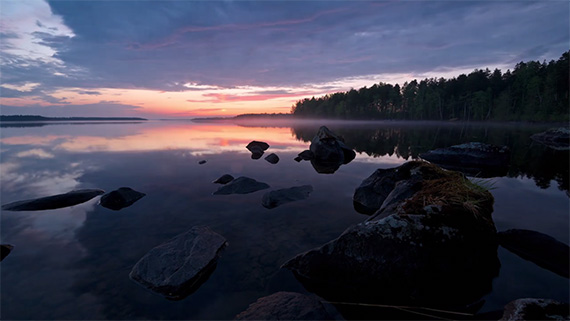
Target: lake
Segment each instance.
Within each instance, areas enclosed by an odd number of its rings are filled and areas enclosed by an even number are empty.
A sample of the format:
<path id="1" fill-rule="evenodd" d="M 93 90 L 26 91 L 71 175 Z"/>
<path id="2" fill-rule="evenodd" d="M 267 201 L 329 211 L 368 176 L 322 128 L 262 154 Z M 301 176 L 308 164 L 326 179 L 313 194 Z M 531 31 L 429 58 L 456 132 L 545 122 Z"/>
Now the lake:
<path id="1" fill-rule="evenodd" d="M 143 122 L 3 123 L 1 130 L 1 204 L 67 192 L 74 189 L 95 188 L 111 191 L 124 186 L 146 193 L 144 197 L 129 207 L 116 212 L 99 206 L 97 197 L 83 204 L 61 209 L 32 212 L 2 211 L 1 216 L 1 242 L 16 246 L 11 254 L 1 262 L 1 318 L 7 319 L 231 319 L 261 297 L 280 291 L 309 293 L 282 264 L 296 255 L 336 238 L 349 226 L 363 221 L 368 217 L 354 210 L 352 199 L 355 188 L 376 169 L 396 167 L 431 149 L 473 141 L 509 146 L 511 150 L 510 168 L 505 176 L 489 178 L 495 200 L 493 217 L 498 231 L 510 229 L 530 229 L 549 235 L 566 244 L 569 240 L 569 152 L 553 150 L 531 140 L 530 135 L 549 129 L 548 125 L 381 122 L 314 122 L 271 124 L 262 122 L 235 124 L 226 122 L 156 121 Z M 225 237 L 230 245 L 223 251 L 213 275 L 194 293 L 181 301 L 170 301 L 146 289 L 129 279 L 129 273 L 136 262 L 152 248 L 197 225 L 205 225 Z M 498 254 L 501 266 L 498 276 L 492 280 L 493 290 L 483 297 L 482 313 L 499 310 L 511 300 L 527 297 L 548 298 L 569 302 L 569 283 L 567 279 L 542 268 L 499 247 Z M 321 124 L 344 137 L 347 145 L 356 149 L 356 158 L 332 174 L 319 174 L 308 161 L 297 162 L 292 159 L 305 150 Z M 270 190 L 309 184 L 315 188 L 309 198 L 270 209 L 261 206 L 261 197 L 267 190 L 241 195 L 211 195 L 220 186 L 211 182 L 226 173 L 235 176 L 247 176 L 271 185 Z M 245 147 L 252 139 L 267 142 L 270 146 L 266 153 L 276 153 L 281 160 L 275 165 L 262 159 L 253 160 Z"/>

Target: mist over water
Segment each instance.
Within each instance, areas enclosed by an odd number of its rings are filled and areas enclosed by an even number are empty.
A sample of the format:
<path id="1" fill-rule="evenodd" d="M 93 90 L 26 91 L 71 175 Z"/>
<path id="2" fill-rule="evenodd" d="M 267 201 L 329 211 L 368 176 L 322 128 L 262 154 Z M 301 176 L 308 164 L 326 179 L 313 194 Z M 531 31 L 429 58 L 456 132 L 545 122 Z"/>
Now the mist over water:
<path id="1" fill-rule="evenodd" d="M 530 135 L 549 129 L 548 125 L 392 122 L 297 121 L 257 119 L 252 121 L 222 122 L 153 121 L 138 123 L 47 124 L 22 127 L 2 127 L 0 173 L 0 203 L 52 195 L 82 188 L 100 188 L 109 192 L 125 185 L 147 195 L 128 208 L 113 212 L 98 205 L 98 198 L 73 207 L 37 212 L 1 212 L 0 242 L 15 245 L 14 251 L 1 263 L 1 293 L 2 319 L 231 319 L 260 297 L 279 291 L 307 292 L 288 270 L 280 269 L 281 265 L 294 256 L 336 238 L 348 227 L 368 218 L 353 209 L 352 198 L 355 188 L 376 169 L 395 167 L 431 149 L 474 141 L 508 146 L 512 152 L 507 176 L 491 178 L 495 200 L 493 218 L 499 231 L 513 228 L 534 230 L 551 236 L 564 243 L 569 244 L 568 151 L 556 151 L 530 140 Z M 224 251 L 213 274 L 197 291 L 182 301 L 169 301 L 139 286 L 128 278 L 131 267 L 150 249 L 196 225 L 206 225 L 227 239 L 229 245 Z M 542 297 L 569 301 L 568 280 L 499 248 L 501 268 L 480 312 L 500 309 L 511 300 L 523 297 Z M 296 155 L 309 147 L 310 141 L 322 124 L 344 138 L 346 144 L 357 152 L 356 158 L 332 174 L 318 174 L 308 161 L 294 162 Z M 218 187 L 213 181 L 224 174 L 250 177 L 270 185 L 270 189 L 243 195 L 212 195 Z M 314 190 L 308 199 L 289 203 L 270 210 L 260 204 L 265 191 L 311 184 Z M 252 139 L 267 142 L 270 146 L 265 154 L 276 153 L 281 160 L 275 165 L 262 159 L 252 160 L 246 146 Z"/>

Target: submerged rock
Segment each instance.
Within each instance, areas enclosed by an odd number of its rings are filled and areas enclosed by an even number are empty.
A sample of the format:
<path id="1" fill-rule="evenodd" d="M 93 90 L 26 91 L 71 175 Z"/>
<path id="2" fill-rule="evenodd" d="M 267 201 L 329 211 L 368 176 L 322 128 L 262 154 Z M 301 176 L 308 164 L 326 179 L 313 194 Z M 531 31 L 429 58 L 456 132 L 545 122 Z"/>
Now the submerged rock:
<path id="1" fill-rule="evenodd" d="M 336 135 L 325 126 L 321 126 L 316 135 L 311 142 L 310 148 L 310 152 L 312 152 L 312 158 L 310 158 L 311 163 L 317 172 L 329 174 L 334 173 L 342 164 L 347 164 L 355 158 L 356 154 L 352 149 L 345 145 L 344 140 L 340 137 Z"/>
<path id="2" fill-rule="evenodd" d="M 447 169 L 460 171 L 469 175 L 475 175 L 479 177 L 493 177 L 506 175 L 508 168 L 510 157 L 510 151 L 508 147 L 504 146 L 498 146 L 477 142 L 471 142 L 466 144 L 456 145 L 449 147 L 436 149 L 419 155 L 419 157 L 441 166 Z"/>
<path id="3" fill-rule="evenodd" d="M 2 210 L 17 211 L 33 211 L 55 209 L 67 207 L 79 204 L 86 202 L 95 197 L 104 193 L 104 191 L 99 189 L 82 189 L 80 190 L 74 190 L 67 193 L 34 199 L 13 202 L 2 206 Z"/>
<path id="4" fill-rule="evenodd" d="M 322 303 L 318 300 L 299 293 L 287 292 L 278 292 L 259 299 L 248 307 L 248 309 L 235 316 L 235 320 L 331 320 L 333 319 L 326 310 Z"/>
<path id="5" fill-rule="evenodd" d="M 242 194 L 248 194 L 260 190 L 266 189 L 270 187 L 267 183 L 259 182 L 254 179 L 246 177 L 238 177 L 225 185 L 220 187 L 217 191 L 212 194 L 217 195 Z"/>
<path id="6" fill-rule="evenodd" d="M 264 194 L 262 200 L 262 205 L 269 209 L 274 208 L 286 203 L 304 199 L 308 198 L 313 189 L 312 185 L 302 185 L 304 186 L 299 186 L 288 188 L 271 191 Z"/>
<path id="7" fill-rule="evenodd" d="M 228 174 L 224 174 L 219 178 L 212 182 L 218 184 L 223 184 L 223 185 L 228 183 L 235 179 L 234 178 L 233 176 Z"/>
<path id="8" fill-rule="evenodd" d="M 277 164 L 279 162 L 279 158 L 276 154 L 272 153 L 266 157 L 265 156 L 265 160 L 272 164 Z"/>
<path id="9" fill-rule="evenodd" d="M 553 149 L 558 150 L 570 150 L 570 129 L 568 128 L 560 127 L 562 128 L 550 129 L 544 132 L 535 134 L 531 136 L 531 139 L 547 146 Z"/>
<path id="10" fill-rule="evenodd" d="M 379 180 L 376 187 L 383 201 L 377 201 L 380 210 L 365 222 L 350 227 L 336 239 L 322 246 L 301 254 L 282 265 L 291 270 L 306 288 L 331 301 L 366 302 L 375 302 L 437 306 L 465 306 L 477 300 L 491 290 L 492 280 L 497 274 L 500 266 L 497 255 L 496 229 L 491 217 L 493 198 L 489 192 L 481 190 L 472 184 L 460 173 L 447 171 L 427 162 L 415 161 L 385 172 L 394 176 L 385 181 L 386 187 Z"/>
<path id="11" fill-rule="evenodd" d="M 498 233 L 499 241 L 500 245 L 513 253 L 526 260 L 533 262 L 539 266 L 569 279 L 570 268 L 569 264 L 570 260 L 570 247 L 550 236 L 535 231 L 519 229 L 512 229 Z"/>
<path id="12" fill-rule="evenodd" d="M 221 251 L 227 244 L 225 238 L 206 227 L 201 226 L 191 228 L 188 232 L 181 234 L 166 242 L 152 249 L 136 263 L 129 275 L 131 279 L 152 290 L 170 299 L 177 300 L 182 299 L 195 291 L 199 286 L 205 282 L 214 270 Z"/>
<path id="13" fill-rule="evenodd" d="M 9 255 L 14 247 L 13 245 L 7 244 L 0 244 L 0 261 L 1 261 L 8 255 Z"/>
<path id="14" fill-rule="evenodd" d="M 201 160 L 197 163 L 201 165 L 206 163 L 208 161 L 204 160 Z"/>
<path id="15" fill-rule="evenodd" d="M 101 196 L 100 205 L 106 208 L 114 210 L 119 210 L 126 207 L 130 206 L 147 194 L 139 192 L 128 187 L 122 187 L 118 189 Z"/>
<path id="16" fill-rule="evenodd" d="M 245 147 L 252 153 L 251 158 L 254 159 L 259 159 L 269 147 L 268 143 L 257 141 L 252 141 Z"/>
<path id="17" fill-rule="evenodd" d="M 523 298 L 512 301 L 505 306 L 503 315 L 500 320 L 508 321 L 531 320 L 570 320 L 570 313 L 569 304 L 548 299 L 528 298 Z"/>

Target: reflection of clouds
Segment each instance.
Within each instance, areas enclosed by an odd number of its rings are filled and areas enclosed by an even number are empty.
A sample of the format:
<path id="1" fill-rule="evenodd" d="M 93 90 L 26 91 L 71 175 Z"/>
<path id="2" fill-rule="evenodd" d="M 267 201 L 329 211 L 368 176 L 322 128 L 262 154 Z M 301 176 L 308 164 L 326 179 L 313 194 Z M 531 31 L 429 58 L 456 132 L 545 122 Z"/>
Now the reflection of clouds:
<path id="1" fill-rule="evenodd" d="M 62 138 L 66 138 L 69 136 L 59 136 L 53 135 L 43 136 L 25 135 L 23 136 L 16 136 L 4 138 L 0 139 L 0 143 L 7 145 L 49 145 L 53 144 L 57 140 Z"/>
<path id="2" fill-rule="evenodd" d="M 0 170 L 0 180 L 3 192 L 12 192 L 25 191 L 26 197 L 41 197 L 68 192 L 76 188 L 79 184 L 77 179 L 84 173 L 79 169 L 75 169 L 69 172 L 61 172 L 50 170 L 40 170 L 34 171 L 33 169 L 25 168 L 18 164 L 13 162 L 1 163 Z M 4 203 L 8 200 L 3 200 Z"/>
<path id="3" fill-rule="evenodd" d="M 364 153 L 358 153 L 356 157 L 352 162 L 359 163 L 385 164 L 394 165 L 398 166 L 408 161 L 408 160 L 400 157 L 395 154 L 391 155 L 378 156 L 374 157 L 375 156 L 369 156 Z"/>
<path id="4" fill-rule="evenodd" d="M 42 159 L 53 158 L 54 158 L 54 155 L 42 149 L 33 149 L 21 152 L 20 152 L 16 154 L 16 157 L 34 157 Z"/>

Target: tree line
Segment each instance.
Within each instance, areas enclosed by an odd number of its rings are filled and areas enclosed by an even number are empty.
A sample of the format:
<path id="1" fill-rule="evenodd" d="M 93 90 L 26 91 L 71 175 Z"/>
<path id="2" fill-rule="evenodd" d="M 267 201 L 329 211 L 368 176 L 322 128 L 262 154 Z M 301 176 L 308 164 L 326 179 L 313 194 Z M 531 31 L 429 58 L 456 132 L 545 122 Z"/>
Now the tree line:
<path id="1" fill-rule="evenodd" d="M 341 119 L 390 119 L 413 120 L 445 120 L 482 121 L 486 120 L 509 121 L 569 121 L 569 50 L 558 59 L 547 62 L 531 61 L 518 63 L 512 71 L 503 72 L 497 68 L 493 71 L 476 69 L 468 75 L 463 74 L 450 79 L 438 78 L 427 78 L 423 80 L 406 82 L 402 86 L 380 83 L 368 87 L 330 94 L 323 97 L 299 100 L 290 110 L 293 115 L 301 117 L 319 117 Z"/>

